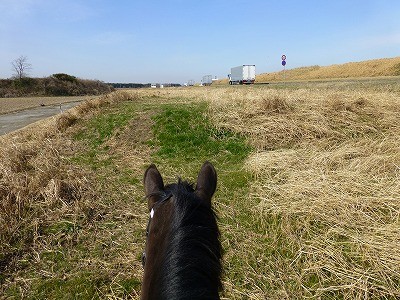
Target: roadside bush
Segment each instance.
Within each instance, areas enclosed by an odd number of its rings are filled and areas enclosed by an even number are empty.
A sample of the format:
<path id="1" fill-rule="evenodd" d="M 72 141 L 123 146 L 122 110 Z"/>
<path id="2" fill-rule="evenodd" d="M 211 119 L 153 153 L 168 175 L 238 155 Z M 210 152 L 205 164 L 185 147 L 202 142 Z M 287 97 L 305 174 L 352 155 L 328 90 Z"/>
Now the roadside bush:
<path id="1" fill-rule="evenodd" d="M 62 81 L 75 82 L 77 82 L 77 78 L 74 76 L 63 73 L 56 73 L 58 74 L 53 74 L 51 77 L 55 78 Z"/>
<path id="2" fill-rule="evenodd" d="M 58 73 L 46 78 L 33 78 L 11 79 L 0 80 L 0 97 L 11 97 L 34 96 L 73 96 L 96 95 L 105 94 L 115 90 L 114 88 L 98 80 L 89 80 L 79 79 L 70 75 L 62 73 Z"/>
<path id="3" fill-rule="evenodd" d="M 2 79 L 4 80 L 0 80 L 0 97 L 12 97 L 12 95 L 10 91 L 10 87 L 12 84 L 12 80 L 10 79 Z"/>

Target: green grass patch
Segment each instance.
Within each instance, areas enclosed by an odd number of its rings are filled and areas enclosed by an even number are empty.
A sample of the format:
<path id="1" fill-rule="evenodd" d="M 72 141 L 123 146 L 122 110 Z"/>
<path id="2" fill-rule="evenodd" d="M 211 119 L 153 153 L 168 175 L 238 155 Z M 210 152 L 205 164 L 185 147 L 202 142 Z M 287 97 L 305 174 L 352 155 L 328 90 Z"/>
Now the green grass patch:
<path id="1" fill-rule="evenodd" d="M 85 128 L 75 135 L 76 140 L 83 140 L 88 141 L 92 149 L 97 149 L 108 139 L 114 134 L 117 129 L 126 126 L 128 122 L 132 119 L 135 113 L 127 104 L 123 104 L 117 112 L 109 112 L 95 117 L 89 121 Z"/>
<path id="2" fill-rule="evenodd" d="M 207 115 L 207 103 L 203 102 L 185 104 L 166 104 L 161 107 L 161 112 L 153 118 L 155 122 L 154 129 L 155 140 L 154 145 L 157 150 L 154 154 L 153 159 L 159 166 L 167 165 L 179 168 L 183 174 L 178 174 L 184 178 L 190 177 L 195 178 L 199 169 L 203 162 L 207 160 L 211 162 L 215 165 L 218 175 L 218 187 L 219 201 L 231 205 L 231 198 L 233 194 L 247 195 L 249 183 L 251 176 L 243 167 L 244 159 L 248 156 L 252 149 L 246 142 L 244 137 L 230 131 L 217 129 L 211 123 Z M 246 202 L 239 201 L 235 204 L 238 205 L 243 213 L 238 217 L 247 223 L 249 222 L 248 208 Z"/>
<path id="3" fill-rule="evenodd" d="M 227 130 L 218 130 L 213 127 L 207 116 L 207 104 L 203 102 L 199 103 L 183 104 L 166 104 L 161 107 L 162 112 L 153 118 L 155 122 L 154 131 L 156 139 L 157 152 L 155 153 L 155 157 L 170 162 L 184 164 L 194 160 L 200 161 L 209 160 L 225 164 L 241 162 L 249 153 L 251 149 L 246 143 L 244 138 Z"/>
<path id="4" fill-rule="evenodd" d="M 114 158 L 106 153 L 109 149 L 109 147 L 106 143 L 111 137 L 118 137 L 119 131 L 127 125 L 136 115 L 137 109 L 132 102 L 118 104 L 118 107 L 111 108 L 107 110 L 102 114 L 94 117 L 87 122 L 78 133 L 74 134 L 74 139 L 82 142 L 86 145 L 87 151 L 79 153 L 72 158 L 72 161 L 79 164 L 89 166 L 95 170 L 112 166 Z"/>
<path id="5" fill-rule="evenodd" d="M 95 273 L 88 271 L 83 271 L 72 275 L 67 275 L 62 278 L 54 278 L 44 279 L 37 283 L 31 293 L 27 296 L 21 295 L 18 287 L 14 287 L 6 292 L 6 296 L 12 299 L 61 299 L 65 300 L 80 299 L 102 299 L 109 298 L 105 295 L 118 295 L 126 300 L 134 290 L 138 290 L 140 286 L 140 280 L 137 278 L 130 278 L 126 277 L 114 278 L 110 274 L 102 273 L 104 274 Z"/>
<path id="6" fill-rule="evenodd" d="M 80 226 L 79 225 L 69 221 L 61 220 L 63 221 L 61 221 L 50 226 L 44 229 L 44 233 L 49 234 L 53 234 L 64 233 L 66 234 L 73 233 L 79 230 L 80 228 Z"/>
<path id="7" fill-rule="evenodd" d="M 100 277 L 86 272 L 84 273 L 79 273 L 71 278 L 57 278 L 45 280 L 37 286 L 35 291 L 30 299 L 96 299 L 100 299 L 101 295 L 99 292 L 102 286 L 106 285 L 111 280 L 108 276 Z"/>

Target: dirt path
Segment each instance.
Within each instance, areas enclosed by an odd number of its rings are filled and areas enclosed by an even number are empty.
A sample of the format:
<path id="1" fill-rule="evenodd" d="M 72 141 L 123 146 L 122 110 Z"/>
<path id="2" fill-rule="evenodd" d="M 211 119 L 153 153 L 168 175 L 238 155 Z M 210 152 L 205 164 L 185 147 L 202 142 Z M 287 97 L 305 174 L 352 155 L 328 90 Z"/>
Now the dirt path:
<path id="1" fill-rule="evenodd" d="M 52 116 L 69 109 L 77 105 L 83 101 L 95 98 L 97 96 L 76 96 L 72 97 L 38 97 L 16 98 L 0 98 L 0 136 L 24 127 L 39 120 Z"/>
<path id="2" fill-rule="evenodd" d="M 0 98 L 0 115 L 18 111 L 27 109 L 40 107 L 42 105 L 48 106 L 51 105 L 59 105 L 65 103 L 73 102 L 82 101 L 98 97 L 96 96 L 71 96 L 69 97 L 37 97 L 5 98 Z"/>
<path id="3" fill-rule="evenodd" d="M 39 120 L 47 118 L 67 110 L 81 103 L 81 101 L 75 101 L 77 102 L 64 103 L 64 104 L 39 107 L 0 115 L 0 136 L 24 127 Z"/>

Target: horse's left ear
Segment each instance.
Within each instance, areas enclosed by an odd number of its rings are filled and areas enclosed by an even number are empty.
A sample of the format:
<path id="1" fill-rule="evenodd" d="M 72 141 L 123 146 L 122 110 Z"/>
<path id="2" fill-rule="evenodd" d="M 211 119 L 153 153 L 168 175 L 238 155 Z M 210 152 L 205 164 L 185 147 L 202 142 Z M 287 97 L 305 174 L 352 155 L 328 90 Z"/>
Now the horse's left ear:
<path id="1" fill-rule="evenodd" d="M 211 199 L 216 189 L 217 183 L 217 175 L 216 171 L 214 167 L 210 162 L 206 161 L 203 165 L 198 175 L 197 183 L 195 192 L 198 197 L 204 201 L 207 205 L 211 206 Z"/>
<path id="2" fill-rule="evenodd" d="M 148 206 L 149 210 L 153 207 L 154 203 L 158 201 L 161 197 L 161 194 L 164 189 L 164 185 L 162 177 L 158 170 L 154 164 L 153 164 L 149 166 L 144 175 L 144 183 L 145 191 L 148 202 Z"/>

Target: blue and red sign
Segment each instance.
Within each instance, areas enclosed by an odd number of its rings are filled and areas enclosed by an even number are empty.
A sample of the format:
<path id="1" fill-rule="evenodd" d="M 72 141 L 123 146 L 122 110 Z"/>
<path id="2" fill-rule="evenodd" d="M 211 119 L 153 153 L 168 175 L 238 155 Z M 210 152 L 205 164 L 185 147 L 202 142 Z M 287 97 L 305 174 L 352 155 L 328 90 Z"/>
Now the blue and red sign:
<path id="1" fill-rule="evenodd" d="M 286 64 L 286 55 L 282 55 L 281 57 L 282 61 L 282 66 L 285 66 Z"/>

